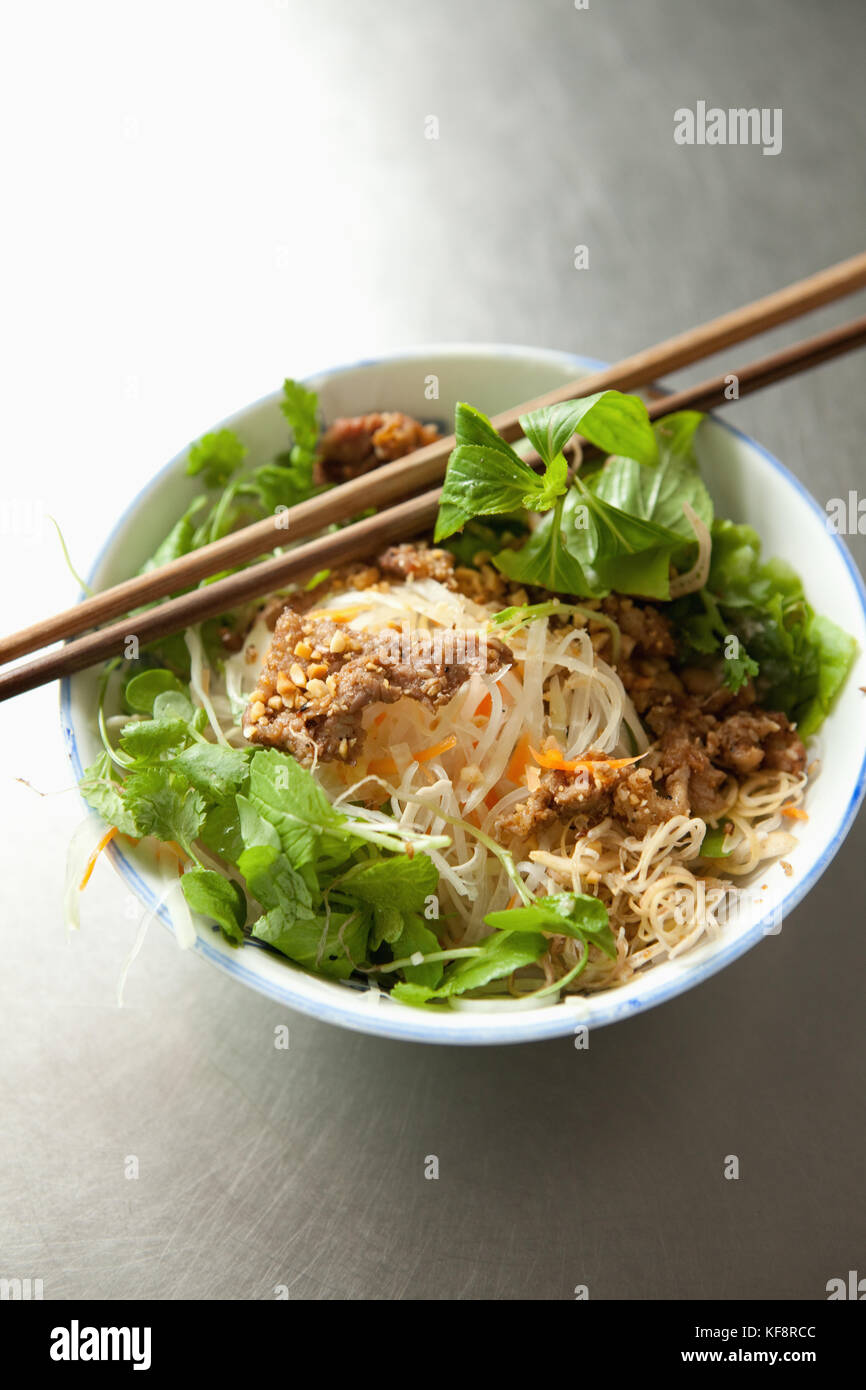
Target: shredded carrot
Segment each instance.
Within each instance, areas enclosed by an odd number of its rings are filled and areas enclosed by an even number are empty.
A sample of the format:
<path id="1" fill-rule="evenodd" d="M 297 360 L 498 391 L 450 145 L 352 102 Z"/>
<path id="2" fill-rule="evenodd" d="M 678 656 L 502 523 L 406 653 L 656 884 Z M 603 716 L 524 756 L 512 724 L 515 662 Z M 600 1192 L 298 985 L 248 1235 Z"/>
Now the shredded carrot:
<path id="1" fill-rule="evenodd" d="M 492 699 L 490 693 L 486 692 L 475 710 L 475 716 L 488 718 L 492 711 Z"/>
<path id="2" fill-rule="evenodd" d="M 456 745 L 457 739 L 454 734 L 448 736 L 439 742 L 414 755 L 414 760 L 420 763 L 428 761 L 448 751 Z"/>
<path id="3" fill-rule="evenodd" d="M 789 818 L 806 822 L 809 818 L 807 813 L 793 804 L 789 803 L 781 808 L 781 814 Z"/>
<path id="4" fill-rule="evenodd" d="M 377 714 L 373 720 L 373 724 L 377 726 L 381 724 L 385 719 L 388 712 L 384 710 Z"/>
<path id="5" fill-rule="evenodd" d="M 643 755 L 618 759 L 610 759 L 602 757 L 566 760 L 558 750 L 550 749 L 540 752 L 530 747 L 529 751 L 539 766 L 549 769 L 570 772 L 598 769 L 615 769 L 637 762 Z"/>
<path id="6" fill-rule="evenodd" d="M 112 825 L 99 841 L 89 858 L 83 876 L 79 885 L 79 892 L 84 890 L 92 874 L 97 858 L 102 851 L 118 833 L 118 828 Z"/>
<path id="7" fill-rule="evenodd" d="M 411 755 L 410 761 L 421 763 L 429 761 L 443 753 L 448 751 L 456 745 L 457 740 L 455 735 L 450 735 L 439 742 Z M 368 772 L 374 775 L 395 775 L 398 770 L 395 760 L 389 756 L 385 758 L 371 760 L 368 766 Z"/>
<path id="8" fill-rule="evenodd" d="M 528 737 L 524 735 L 519 740 L 515 748 L 506 770 L 506 775 L 510 781 L 518 785 L 523 781 L 530 753 L 530 747 Z"/>

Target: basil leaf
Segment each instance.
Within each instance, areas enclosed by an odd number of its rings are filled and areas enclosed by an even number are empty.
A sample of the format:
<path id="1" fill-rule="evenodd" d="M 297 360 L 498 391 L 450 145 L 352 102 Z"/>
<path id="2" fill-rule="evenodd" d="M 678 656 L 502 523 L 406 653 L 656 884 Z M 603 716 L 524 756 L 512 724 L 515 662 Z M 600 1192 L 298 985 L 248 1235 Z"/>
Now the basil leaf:
<path id="1" fill-rule="evenodd" d="M 549 477 L 541 477 L 510 451 L 506 453 L 486 445 L 457 445 L 450 456 L 437 519 L 434 538 L 437 542 L 460 530 L 467 522 L 480 515 L 512 512 L 521 508 L 532 510 L 549 507 L 556 493 L 564 490 L 566 483 L 566 469 L 564 461 L 553 469 Z"/>
<path id="2" fill-rule="evenodd" d="M 502 550 L 494 558 L 493 563 L 506 577 L 518 583 L 544 587 L 554 592 L 581 597 L 600 596 L 608 593 L 608 587 L 593 574 L 590 562 L 595 547 L 590 543 L 583 552 L 584 563 L 575 553 L 573 541 L 578 519 L 587 527 L 591 527 L 591 521 L 578 493 L 573 488 L 566 496 L 563 507 L 550 512 L 541 520 L 524 545 L 518 550 Z"/>
<path id="3" fill-rule="evenodd" d="M 630 458 L 614 455 L 593 477 L 590 486 L 593 493 L 619 510 L 641 519 L 654 522 L 677 533 L 689 542 L 694 541 L 694 532 L 682 508 L 687 501 L 708 528 L 712 526 L 714 509 L 710 495 L 701 478 L 691 444 L 696 428 L 704 417 L 699 412 L 689 411 L 666 417 L 654 426 L 659 448 L 658 462 L 650 468 Z"/>
<path id="4" fill-rule="evenodd" d="M 645 464 L 654 464 L 658 457 L 658 447 L 645 404 L 636 396 L 610 390 L 528 413 L 520 418 L 521 427 L 545 463 L 550 464 L 579 429 L 583 437 L 609 454 L 621 454 Z"/>

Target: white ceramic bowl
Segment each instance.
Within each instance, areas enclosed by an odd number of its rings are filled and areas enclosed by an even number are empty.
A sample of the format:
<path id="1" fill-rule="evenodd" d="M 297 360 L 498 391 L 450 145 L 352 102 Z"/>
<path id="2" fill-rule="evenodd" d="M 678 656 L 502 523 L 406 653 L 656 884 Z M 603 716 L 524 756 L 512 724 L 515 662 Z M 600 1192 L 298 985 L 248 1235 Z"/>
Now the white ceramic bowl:
<path id="1" fill-rule="evenodd" d="M 799 846 L 787 856 L 794 873 L 788 878 L 779 864 L 769 865 L 719 939 L 703 942 L 689 953 L 643 972 L 623 988 L 531 1009 L 504 1008 L 494 1012 L 420 1011 L 350 985 L 317 978 L 263 950 L 230 948 L 219 933 L 200 920 L 196 950 L 241 983 L 304 1013 L 356 1030 L 420 1042 L 467 1044 L 515 1043 L 569 1034 L 579 1023 L 593 1027 L 614 1022 L 667 1000 L 714 974 L 774 930 L 826 870 L 852 823 L 866 785 L 866 737 L 859 686 L 866 684 L 866 589 L 843 542 L 828 531 L 823 510 L 801 485 L 769 452 L 720 419 L 702 428 L 697 452 L 719 515 L 751 523 L 761 533 L 766 551 L 788 559 L 802 576 L 810 601 L 856 637 L 861 653 L 840 700 L 815 745 L 824 769 L 808 794 L 809 821 L 797 825 Z M 452 420 L 455 403 L 463 399 L 492 414 L 601 367 L 603 363 L 554 351 L 494 345 L 426 347 L 321 373 L 309 382 L 318 392 L 326 421 L 379 408 L 400 409 L 422 419 Z M 165 467 L 122 515 L 97 561 L 90 584 L 101 589 L 134 573 L 197 492 L 197 481 L 185 476 L 186 450 Z M 100 749 L 94 719 L 98 673 L 89 670 L 61 684 L 61 711 L 68 752 L 76 777 Z M 252 462 L 267 461 L 286 441 L 278 390 L 223 422 L 236 429 L 248 445 Z M 108 850 L 115 868 L 143 903 L 154 907 L 164 885 L 147 851 L 113 843 Z M 438 379 L 438 400 L 427 399 L 430 377 Z"/>

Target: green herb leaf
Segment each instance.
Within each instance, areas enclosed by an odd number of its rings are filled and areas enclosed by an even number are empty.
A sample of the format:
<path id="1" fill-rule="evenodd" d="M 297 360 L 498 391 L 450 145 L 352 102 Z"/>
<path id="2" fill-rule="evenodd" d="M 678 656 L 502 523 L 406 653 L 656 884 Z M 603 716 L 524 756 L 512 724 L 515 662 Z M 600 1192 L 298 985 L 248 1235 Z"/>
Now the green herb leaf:
<path id="1" fill-rule="evenodd" d="M 441 948 L 436 936 L 425 923 L 424 919 L 418 914 L 409 914 L 403 918 L 403 928 L 400 934 L 392 944 L 393 958 L 397 960 L 409 957 L 419 952 L 426 955 L 437 953 Z M 407 981 L 433 990 L 443 978 L 443 962 L 435 961 L 414 966 L 404 966 L 402 973 Z"/>
<path id="2" fill-rule="evenodd" d="M 481 949 L 478 955 L 456 961 L 446 969 L 443 981 L 435 990 L 416 983 L 395 985 L 392 992 L 394 998 L 410 1004 L 424 1003 L 432 999 L 451 997 L 482 986 L 494 980 L 508 976 L 516 970 L 535 962 L 548 948 L 542 935 L 533 932 L 494 932 L 480 944 Z"/>
<path id="3" fill-rule="evenodd" d="M 619 510 L 673 531 L 689 542 L 694 541 L 694 532 L 683 510 L 686 501 L 709 529 L 713 521 L 713 503 L 700 475 L 693 447 L 694 433 L 704 417 L 700 412 L 686 411 L 665 417 L 653 427 L 658 445 L 658 462 L 650 468 L 629 457 L 615 456 L 608 459 L 603 468 L 594 475 L 589 485 L 593 493 Z"/>
<path id="4" fill-rule="evenodd" d="M 279 908 L 265 914 L 253 925 L 252 934 L 258 939 L 267 942 L 295 962 L 318 974 L 333 978 L 347 978 L 365 955 L 367 931 L 366 924 L 355 914 L 332 913 L 329 918 L 288 918 Z"/>
<path id="5" fill-rule="evenodd" d="M 137 837 L 140 833 L 134 818 L 127 808 L 123 798 L 122 787 L 113 778 L 113 764 L 107 752 L 102 752 L 84 772 L 79 782 L 79 790 L 86 803 L 110 825 L 115 825 L 122 833 Z"/>
<path id="6" fill-rule="evenodd" d="M 547 465 L 558 456 L 578 429 L 583 437 L 609 454 L 620 454 L 645 464 L 654 464 L 658 456 L 658 446 L 645 405 L 638 397 L 610 390 L 535 411 L 521 417 L 520 424 L 524 432 Z"/>
<path id="7" fill-rule="evenodd" d="M 610 928 L 607 908 L 600 900 L 590 895 L 564 893 L 538 898 L 533 904 L 487 914 L 485 924 L 502 931 L 537 931 L 565 935 L 597 947 L 611 958 L 616 958 L 616 941 Z"/>
<path id="8" fill-rule="evenodd" d="M 345 834 L 346 818 L 334 808 L 311 774 L 292 758 L 273 750 L 261 750 L 254 753 L 250 766 L 249 801 L 258 812 L 276 828 L 285 855 L 296 869 L 313 862 L 326 848 L 338 856 L 348 857 L 353 847 L 349 844 L 341 846 L 337 837 L 341 831 Z"/>
<path id="9" fill-rule="evenodd" d="M 182 890 L 191 909 L 216 922 L 229 940 L 238 944 L 244 941 L 243 927 L 246 917 L 246 898 L 240 886 L 232 880 L 215 871 L 198 868 L 185 872 L 181 879 Z"/>
<path id="10" fill-rule="evenodd" d="M 138 835 L 153 835 L 162 840 L 176 841 L 189 853 L 203 821 L 205 812 L 204 798 L 196 791 L 182 774 L 171 771 L 167 766 L 158 766 L 131 773 L 124 783 L 124 801 L 128 811 L 134 817 Z"/>
<path id="11" fill-rule="evenodd" d="M 588 512 L 573 488 L 566 496 L 563 504 L 544 516 L 521 549 L 500 551 L 494 558 L 494 565 L 507 577 L 518 583 L 541 586 L 554 592 L 583 597 L 603 595 L 608 591 L 587 566 L 583 565 L 575 553 L 575 536 L 578 520 L 587 525 Z M 585 552 L 587 556 L 592 554 L 593 547 Z"/>
<path id="12" fill-rule="evenodd" d="M 124 700 L 129 709 L 137 713 L 152 714 L 155 696 L 168 691 L 183 693 L 183 688 L 175 675 L 164 668 L 151 668 L 139 672 L 131 677 L 124 689 Z"/>
<path id="13" fill-rule="evenodd" d="M 423 912 L 427 898 L 436 891 L 439 876 L 435 864 L 425 855 L 416 855 L 410 859 L 407 855 L 400 854 L 384 858 L 380 858 L 357 869 L 352 869 L 338 881 L 340 891 L 373 908 L 374 926 L 368 949 L 375 950 L 383 941 L 395 944 L 404 930 L 407 917 Z"/>
<path id="14" fill-rule="evenodd" d="M 316 393 L 294 380 L 287 378 L 283 384 L 283 400 L 280 408 L 292 431 L 294 443 L 291 453 L 291 462 L 297 463 L 314 455 L 319 433 L 318 402 Z"/>
<path id="15" fill-rule="evenodd" d="M 191 737 L 188 723 L 179 719 L 135 720 L 124 725 L 120 733 L 120 748 L 138 760 L 157 761 L 185 746 Z"/>
<path id="16" fill-rule="evenodd" d="M 551 469 L 549 478 L 538 475 L 511 451 L 507 454 L 487 446 L 473 445 L 458 445 L 450 455 L 435 531 L 435 541 L 446 538 L 459 529 L 468 521 L 482 514 L 509 513 L 521 508 L 541 510 L 551 505 L 556 495 L 565 489 L 567 471 L 563 459 Z"/>
<path id="17" fill-rule="evenodd" d="M 190 475 L 203 474 L 203 480 L 208 487 L 224 487 L 229 479 L 241 465 L 247 453 L 246 448 L 235 433 L 228 428 L 207 434 L 191 446 L 186 471 Z"/>
<path id="18" fill-rule="evenodd" d="M 249 756 L 247 751 L 236 749 L 219 744 L 195 743 L 173 758 L 171 766 L 183 774 L 195 788 L 210 800 L 223 801 L 232 797 L 247 779 L 249 768 Z"/>

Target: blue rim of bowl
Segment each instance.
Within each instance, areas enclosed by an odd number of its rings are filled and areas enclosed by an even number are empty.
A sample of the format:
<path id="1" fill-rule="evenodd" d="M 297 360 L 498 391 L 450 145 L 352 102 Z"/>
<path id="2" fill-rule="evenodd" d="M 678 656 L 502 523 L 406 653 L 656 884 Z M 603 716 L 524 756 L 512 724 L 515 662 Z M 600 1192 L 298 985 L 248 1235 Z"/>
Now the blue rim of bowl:
<path id="1" fill-rule="evenodd" d="M 347 1013 L 336 1000 L 333 1004 L 296 993 L 291 983 L 297 974 L 289 965 L 285 982 L 265 979 L 244 967 L 241 950 L 228 955 L 200 933 L 193 949 L 224 972 L 270 998 L 307 1015 L 344 1028 L 403 1041 L 452 1045 L 502 1045 L 547 1040 L 571 1034 L 582 1019 L 566 1006 L 554 1005 L 542 1019 L 528 1011 L 514 1012 L 494 1027 L 489 1013 L 484 1033 L 468 1030 L 455 1013 L 453 1022 L 438 1015 L 435 1030 L 427 1028 L 418 1010 L 371 1010 L 368 1017 Z M 768 913 L 706 961 L 674 980 L 660 983 L 639 999 L 622 999 L 614 989 L 605 997 L 609 1007 L 593 1016 L 589 1026 L 596 1028 L 632 1017 L 676 997 L 713 976 L 747 952 L 794 910 L 824 873 L 845 840 L 866 792 L 866 754 L 864 750 L 854 790 L 830 840 L 802 880 Z M 505 357 L 542 358 L 587 371 L 604 370 L 609 363 L 559 350 L 484 343 L 442 343 L 407 349 L 307 374 L 305 382 L 334 377 L 368 367 L 384 366 L 434 352 L 463 352 Z M 114 840 L 107 848 L 108 857 L 116 870 L 140 900 L 174 934 L 169 913 Z M 758 452 L 826 525 L 826 514 L 808 490 L 770 451 L 742 431 L 714 415 L 713 422 Z M 127 506 L 101 548 L 88 575 L 88 583 L 95 577 L 119 530 L 136 511 L 159 479 L 174 472 L 186 451 L 182 450 L 158 472 Z M 60 682 L 60 707 L 65 747 L 77 780 L 83 769 L 71 714 L 72 679 L 67 677 Z M 866 623 L 866 585 L 841 535 L 830 532 L 851 579 Z M 270 391 L 209 428 L 218 429 L 272 398 Z"/>

